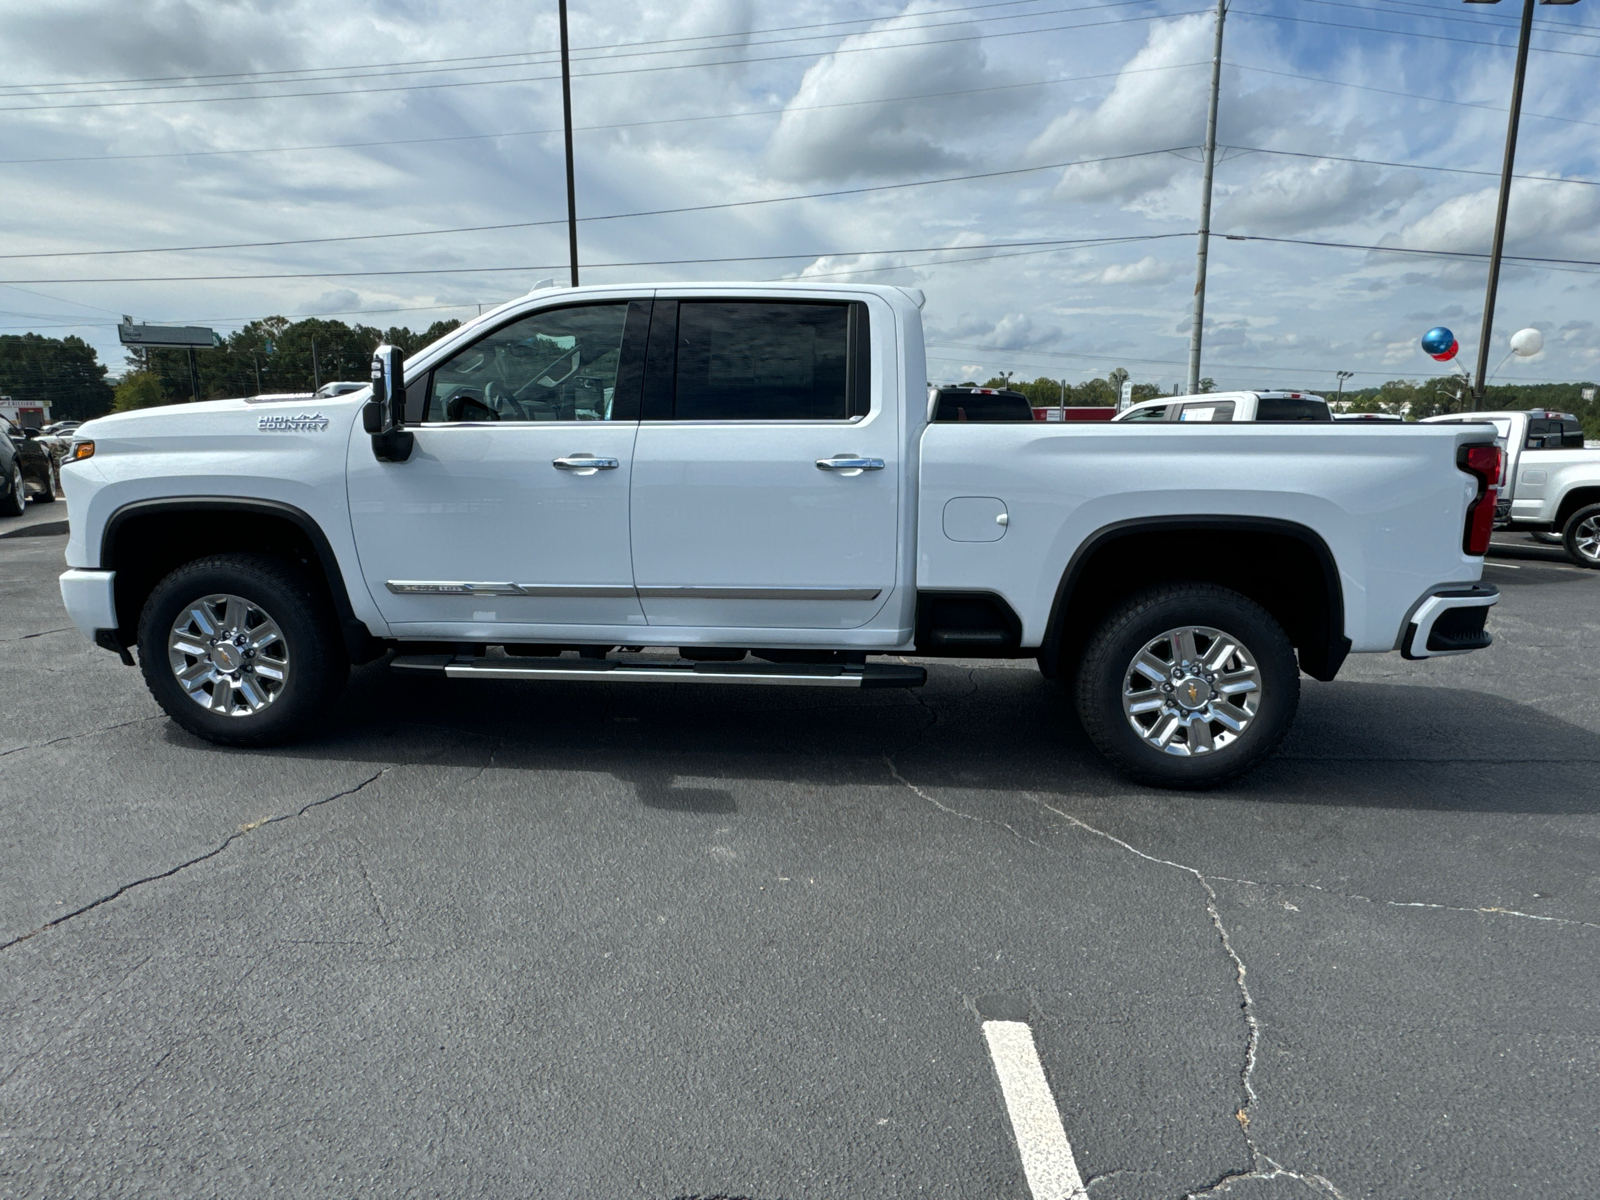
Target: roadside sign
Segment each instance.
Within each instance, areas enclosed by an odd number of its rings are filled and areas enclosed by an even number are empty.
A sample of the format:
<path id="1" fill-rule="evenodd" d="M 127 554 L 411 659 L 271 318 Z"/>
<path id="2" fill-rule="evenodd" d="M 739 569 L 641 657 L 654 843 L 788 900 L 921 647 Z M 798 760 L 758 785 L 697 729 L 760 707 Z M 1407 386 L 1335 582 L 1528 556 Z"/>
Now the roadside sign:
<path id="1" fill-rule="evenodd" d="M 139 324 L 126 321 L 117 326 L 121 344 L 154 347 L 170 347 L 200 349 L 216 348 L 222 345 L 222 338 L 213 330 L 206 327 Z"/>
<path id="2" fill-rule="evenodd" d="M 1119 411 L 1126 409 L 1131 405 L 1133 396 L 1133 384 L 1131 380 L 1127 380 L 1122 383 L 1118 407 Z"/>

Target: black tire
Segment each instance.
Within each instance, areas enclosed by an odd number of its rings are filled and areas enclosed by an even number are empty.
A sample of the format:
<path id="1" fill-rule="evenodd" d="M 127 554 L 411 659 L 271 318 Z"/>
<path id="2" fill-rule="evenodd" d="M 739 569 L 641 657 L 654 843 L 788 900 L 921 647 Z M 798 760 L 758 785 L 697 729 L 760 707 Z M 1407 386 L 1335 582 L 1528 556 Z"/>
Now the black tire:
<path id="1" fill-rule="evenodd" d="M 1582 508 L 1572 514 L 1563 528 L 1562 542 L 1568 557 L 1579 566 L 1592 569 L 1600 569 L 1600 504 L 1593 504 Z"/>
<path id="2" fill-rule="evenodd" d="M 170 718 L 194 735 L 222 745 L 261 746 L 285 742 L 303 734 L 326 713 L 346 683 L 350 666 L 331 606 L 320 582 L 292 564 L 269 554 L 212 555 L 177 568 L 157 585 L 145 603 L 137 631 L 141 668 L 148 687 Z M 211 596 L 231 596 L 243 600 L 251 613 L 268 617 L 277 627 L 287 659 L 282 682 L 274 692 L 263 677 L 252 678 L 253 692 L 242 683 L 236 695 L 231 682 L 219 698 L 222 681 L 199 684 L 192 692 L 180 682 L 170 654 L 169 640 L 180 617 Z M 206 669 L 215 650 L 202 661 L 200 654 L 183 659 L 197 669 Z M 237 712 L 262 696 L 271 696 L 256 711 Z M 265 656 L 282 652 L 262 649 L 261 665 L 274 661 Z M 254 668 L 242 666 L 227 679 L 242 680 L 241 671 Z M 217 703 L 229 704 L 234 714 L 217 711 Z M 229 665 L 241 656 L 230 650 Z M 193 644 L 204 651 L 204 637 Z"/>
<path id="3" fill-rule="evenodd" d="M 52 470 L 47 467 L 42 491 L 32 497 L 33 503 L 54 503 L 57 498 L 57 491 Z"/>
<path id="4" fill-rule="evenodd" d="M 1529 534 L 1532 540 L 1541 544 L 1558 546 L 1563 545 L 1564 541 L 1563 533 L 1557 531 L 1535 531 Z"/>
<path id="5" fill-rule="evenodd" d="M 24 514 L 26 501 L 24 481 L 19 463 L 13 460 L 8 489 L 4 496 L 0 496 L 0 516 L 20 516 Z"/>
<path id="6" fill-rule="evenodd" d="M 1137 782 L 1165 788 L 1204 789 L 1240 777 L 1276 750 L 1293 722 L 1299 699 L 1299 670 L 1294 648 L 1279 624 L 1265 609 L 1242 595 L 1212 584 L 1188 583 L 1159 586 L 1134 595 L 1111 613 L 1089 640 L 1075 679 L 1076 708 L 1086 734 L 1113 766 Z M 1190 627 L 1216 630 L 1242 649 L 1242 657 L 1225 657 L 1214 672 L 1186 675 L 1181 682 L 1164 673 L 1161 686 L 1135 673 L 1134 665 L 1145 649 L 1168 632 Z M 1172 709 L 1132 715 L 1124 710 L 1124 694 L 1131 677 L 1139 705 L 1166 704 Z M 1224 653 L 1227 647 L 1201 633 L 1194 636 L 1198 660 Z M 1181 708 L 1175 691 L 1192 684 L 1204 690 L 1201 708 Z M 1148 716 L 1152 736 L 1173 722 L 1168 750 L 1156 747 L 1138 728 Z M 1226 696 L 1212 691 L 1231 682 L 1240 691 Z M 1253 671 L 1257 687 L 1247 689 Z M 1248 702 L 1258 706 L 1247 714 Z"/>

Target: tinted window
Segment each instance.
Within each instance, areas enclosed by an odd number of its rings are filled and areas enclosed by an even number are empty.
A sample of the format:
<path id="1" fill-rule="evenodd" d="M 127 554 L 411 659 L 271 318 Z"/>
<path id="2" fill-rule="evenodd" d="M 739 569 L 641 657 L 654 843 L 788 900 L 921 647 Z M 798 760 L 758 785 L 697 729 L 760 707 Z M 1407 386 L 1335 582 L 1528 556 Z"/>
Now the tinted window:
<path id="1" fill-rule="evenodd" d="M 1017 391 L 997 391 L 991 394 L 955 389 L 940 390 L 939 400 L 934 419 L 939 422 L 1031 422 L 1035 419 L 1027 397 Z"/>
<path id="2" fill-rule="evenodd" d="M 501 328 L 461 350 L 433 371 L 423 420 L 436 422 L 606 420 L 611 417 L 628 304 L 615 303 L 572 307 L 536 313 Z"/>
<path id="3" fill-rule="evenodd" d="M 1234 414 L 1234 403 L 1230 401 L 1208 403 L 1190 403 L 1183 406 L 1179 416 L 1180 422 L 1232 422 Z"/>
<path id="4" fill-rule="evenodd" d="M 1580 422 L 1553 418 L 1529 419 L 1525 449 L 1583 448 L 1583 434 Z"/>
<path id="5" fill-rule="evenodd" d="M 1256 420 L 1261 421 L 1332 421 L 1332 415 L 1325 401 L 1302 398 L 1272 397 L 1259 397 Z"/>
<path id="6" fill-rule="evenodd" d="M 790 420 L 845 419 L 851 414 L 848 386 L 850 351 L 850 305 L 746 302 L 683 302 L 679 304 L 674 417 L 679 420 Z"/>
<path id="7" fill-rule="evenodd" d="M 1156 405 L 1148 408 L 1132 410 L 1128 415 L 1121 419 L 1126 422 L 1143 421 L 1161 421 L 1166 419 L 1170 405 Z"/>

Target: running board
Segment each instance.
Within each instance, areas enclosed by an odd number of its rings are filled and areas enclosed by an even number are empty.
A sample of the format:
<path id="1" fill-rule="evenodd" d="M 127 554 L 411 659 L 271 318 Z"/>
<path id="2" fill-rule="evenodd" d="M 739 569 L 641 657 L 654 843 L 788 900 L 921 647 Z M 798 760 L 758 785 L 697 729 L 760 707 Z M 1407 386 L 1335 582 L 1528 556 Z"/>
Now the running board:
<path id="1" fill-rule="evenodd" d="M 712 662 L 662 664 L 630 662 L 617 660 L 477 658 L 446 655 L 405 655 L 392 658 L 390 666 L 402 670 L 441 674 L 450 679 L 545 680 L 566 682 L 703 684 L 708 683 L 855 688 L 859 689 L 920 687 L 926 683 L 926 668 L 891 664 L 837 665 Z"/>

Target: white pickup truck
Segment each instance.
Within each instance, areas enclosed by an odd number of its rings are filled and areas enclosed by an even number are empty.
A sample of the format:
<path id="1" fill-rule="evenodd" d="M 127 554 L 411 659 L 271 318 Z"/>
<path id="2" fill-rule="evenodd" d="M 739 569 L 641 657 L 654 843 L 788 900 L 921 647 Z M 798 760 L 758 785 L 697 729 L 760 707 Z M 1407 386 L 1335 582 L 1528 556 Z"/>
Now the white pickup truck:
<path id="1" fill-rule="evenodd" d="M 1586 449 L 1582 426 L 1573 414 L 1539 409 L 1526 411 L 1490 411 L 1426 418 L 1424 424 L 1493 424 L 1505 453 L 1496 520 L 1499 527 L 1533 532 L 1561 542 L 1573 563 L 1600 570 L 1600 450 Z"/>
<path id="2" fill-rule="evenodd" d="M 1119 422 L 1174 421 L 1183 423 L 1278 422 L 1333 421 L 1333 415 L 1328 404 L 1322 397 L 1308 393 L 1280 391 L 1230 391 L 1160 398 L 1142 402 L 1118 413 L 1112 420 Z"/>
<path id="3" fill-rule="evenodd" d="M 262 745 L 306 731 L 338 696 L 350 666 L 391 654 L 390 668 L 460 679 L 845 687 L 918 686 L 927 672 L 905 657 L 1035 657 L 1045 675 L 1071 681 L 1080 719 L 1099 749 L 1131 777 L 1163 786 L 1206 786 L 1243 773 L 1280 743 L 1297 709 L 1300 671 L 1331 680 L 1350 650 L 1426 657 L 1488 646 L 1484 618 L 1498 593 L 1479 583 L 1501 458 L 1484 426 L 1377 431 L 1323 424 L 932 423 L 918 292 L 872 286 L 677 284 L 537 291 L 475 320 L 404 361 L 394 348 L 378 349 L 372 391 L 311 401 L 217 401 L 116 414 L 81 426 L 63 472 L 72 527 L 61 594 L 83 633 L 133 663 L 174 722 L 211 741 Z"/>

